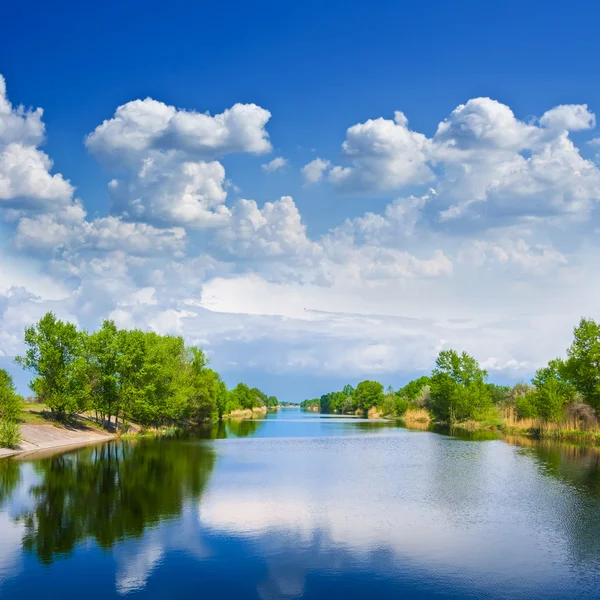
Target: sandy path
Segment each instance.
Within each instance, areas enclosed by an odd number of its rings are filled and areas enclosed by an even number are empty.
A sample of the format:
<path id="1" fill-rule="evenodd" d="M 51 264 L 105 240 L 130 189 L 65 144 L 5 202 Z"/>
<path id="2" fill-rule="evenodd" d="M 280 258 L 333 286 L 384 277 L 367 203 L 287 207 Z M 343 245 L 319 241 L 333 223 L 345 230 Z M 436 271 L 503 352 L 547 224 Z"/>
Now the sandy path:
<path id="1" fill-rule="evenodd" d="M 17 450 L 0 449 L 0 458 L 17 454 L 37 452 L 41 450 L 56 449 L 80 445 L 102 442 L 112 439 L 115 435 L 98 431 L 91 428 L 77 429 L 73 428 L 61 427 L 50 424 L 22 424 L 21 428 L 23 440 Z"/>

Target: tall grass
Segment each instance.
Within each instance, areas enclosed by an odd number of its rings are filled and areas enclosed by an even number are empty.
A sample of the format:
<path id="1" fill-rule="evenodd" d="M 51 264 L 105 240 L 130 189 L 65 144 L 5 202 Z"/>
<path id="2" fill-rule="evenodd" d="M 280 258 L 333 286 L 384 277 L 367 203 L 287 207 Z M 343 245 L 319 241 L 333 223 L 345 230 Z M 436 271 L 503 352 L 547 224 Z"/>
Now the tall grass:
<path id="1" fill-rule="evenodd" d="M 424 408 L 417 408 L 409 407 L 401 419 L 407 424 L 422 423 L 429 424 L 432 419 L 430 414 L 428 410 Z"/>
<path id="2" fill-rule="evenodd" d="M 564 418 L 559 422 L 550 422 L 542 419 L 530 418 L 518 418 L 513 408 L 509 408 L 504 411 L 501 429 L 508 434 L 522 434 L 562 441 L 570 441 L 582 443 L 600 444 L 600 425 L 594 413 L 572 405 L 565 412 Z"/>
<path id="3" fill-rule="evenodd" d="M 7 419 L 0 419 L 0 447 L 14 449 L 18 446 L 21 440 L 21 433 L 19 424 L 15 421 Z"/>

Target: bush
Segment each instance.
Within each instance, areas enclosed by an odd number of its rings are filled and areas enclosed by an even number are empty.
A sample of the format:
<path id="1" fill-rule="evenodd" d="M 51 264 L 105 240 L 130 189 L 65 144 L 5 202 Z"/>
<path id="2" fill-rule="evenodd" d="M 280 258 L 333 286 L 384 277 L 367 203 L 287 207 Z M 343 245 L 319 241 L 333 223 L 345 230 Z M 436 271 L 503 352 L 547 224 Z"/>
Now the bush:
<path id="1" fill-rule="evenodd" d="M 4 370 L 0 368 L 0 420 L 4 421 L 5 420 L 15 421 L 20 418 L 21 415 L 23 402 L 22 397 L 17 394 L 11 376 Z"/>
<path id="2" fill-rule="evenodd" d="M 589 405 L 578 398 L 566 407 L 566 416 L 570 426 L 580 430 L 588 430 L 593 429 L 597 426 L 598 422 L 596 411 Z"/>
<path id="3" fill-rule="evenodd" d="M 403 416 L 408 409 L 410 405 L 408 401 L 404 398 L 400 396 L 397 396 L 395 402 L 395 412 L 397 416 Z"/>
<path id="4" fill-rule="evenodd" d="M 387 393 L 379 407 L 384 416 L 396 416 L 396 399 L 395 394 Z"/>
<path id="5" fill-rule="evenodd" d="M 431 397 L 430 393 L 431 389 L 430 385 L 426 385 L 421 388 L 419 392 L 412 402 L 413 406 L 420 408 L 429 408 L 431 401 Z"/>
<path id="6" fill-rule="evenodd" d="M 5 419 L 0 420 L 0 447 L 15 449 L 19 444 L 21 440 L 21 434 L 19 424 L 15 421 Z"/>
<path id="7" fill-rule="evenodd" d="M 539 417 L 539 413 L 535 391 L 527 391 L 526 393 L 516 396 L 515 403 L 518 419 L 534 419 Z"/>

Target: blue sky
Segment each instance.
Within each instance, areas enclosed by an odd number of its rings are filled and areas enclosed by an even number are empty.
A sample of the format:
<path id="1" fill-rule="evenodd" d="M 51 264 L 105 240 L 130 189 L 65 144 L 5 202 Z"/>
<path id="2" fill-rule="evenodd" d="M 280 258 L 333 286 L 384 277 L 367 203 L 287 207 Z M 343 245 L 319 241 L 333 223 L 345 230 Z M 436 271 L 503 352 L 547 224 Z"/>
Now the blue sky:
<path id="1" fill-rule="evenodd" d="M 202 343 L 230 384 L 241 377 L 289 400 L 319 394 L 348 380 L 372 377 L 396 385 L 430 366 L 438 350 L 450 346 L 472 352 L 501 382 L 525 378 L 569 343 L 571 329 L 580 315 L 595 316 L 599 181 L 595 121 L 599 103 L 597 3 L 432 2 L 409 6 L 398 3 L 257 2 L 253 3 L 128 2 L 33 4 L 5 7 L 0 48 L 0 71 L 6 86 L 0 129 L 0 365 L 8 365 L 20 350 L 23 322 L 49 309 L 90 328 L 108 316 L 125 325 L 183 334 L 190 343 Z M 244 106 L 234 118 L 197 119 L 197 114 L 219 115 L 237 105 Z M 302 169 L 318 158 L 323 168 L 311 180 Z M 284 166 L 271 171 L 265 166 L 279 156 Z M 19 106 L 43 109 L 43 114 L 19 112 Z M 128 107 L 123 121 L 118 107 Z"/>

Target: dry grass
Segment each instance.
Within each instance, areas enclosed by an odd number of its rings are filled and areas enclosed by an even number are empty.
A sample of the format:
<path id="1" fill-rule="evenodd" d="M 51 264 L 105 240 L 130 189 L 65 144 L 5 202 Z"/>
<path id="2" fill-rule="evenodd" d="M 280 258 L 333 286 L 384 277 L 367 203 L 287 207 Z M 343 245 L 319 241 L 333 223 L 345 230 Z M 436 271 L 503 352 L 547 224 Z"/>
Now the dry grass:
<path id="1" fill-rule="evenodd" d="M 424 424 L 428 425 L 432 419 L 430 413 L 426 409 L 422 408 L 408 408 L 402 419 L 405 423 L 410 425 L 417 424 Z"/>
<path id="2" fill-rule="evenodd" d="M 565 419 L 558 423 L 549 422 L 539 419 L 518 419 L 511 409 L 505 412 L 501 429 L 505 434 L 528 435 L 543 438 L 581 443 L 600 444 L 600 427 L 595 419 L 577 410 L 568 410 Z"/>

